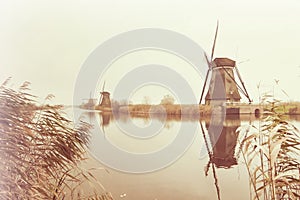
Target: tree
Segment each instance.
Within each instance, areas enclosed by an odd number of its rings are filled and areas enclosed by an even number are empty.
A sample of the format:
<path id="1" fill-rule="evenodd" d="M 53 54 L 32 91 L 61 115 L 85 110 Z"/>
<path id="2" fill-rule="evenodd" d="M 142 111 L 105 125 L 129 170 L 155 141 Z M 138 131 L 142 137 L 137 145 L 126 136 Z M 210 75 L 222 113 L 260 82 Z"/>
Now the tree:
<path id="1" fill-rule="evenodd" d="M 165 95 L 162 99 L 160 103 L 162 105 L 173 105 L 175 101 L 174 97 L 173 97 L 170 95 Z"/>
<path id="2" fill-rule="evenodd" d="M 151 103 L 151 98 L 148 96 L 144 96 L 143 99 L 143 104 L 148 105 Z"/>

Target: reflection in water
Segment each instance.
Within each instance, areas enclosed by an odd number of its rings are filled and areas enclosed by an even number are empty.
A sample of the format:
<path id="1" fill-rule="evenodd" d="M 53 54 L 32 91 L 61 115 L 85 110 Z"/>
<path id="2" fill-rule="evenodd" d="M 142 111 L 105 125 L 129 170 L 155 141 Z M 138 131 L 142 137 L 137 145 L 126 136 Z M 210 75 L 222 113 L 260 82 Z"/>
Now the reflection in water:
<path id="1" fill-rule="evenodd" d="M 108 126 L 113 118 L 113 114 L 110 112 L 83 112 L 82 114 L 83 116 L 87 116 L 88 118 L 88 120 L 90 124 L 94 124 L 96 120 L 96 114 L 99 117 L 100 125 L 102 128 L 103 129 Z"/>
<path id="2" fill-rule="evenodd" d="M 202 121 L 200 121 L 201 130 L 206 144 L 208 155 L 209 153 L 210 158 L 209 162 L 213 163 L 217 168 L 229 168 L 237 164 L 237 160 L 235 156 L 235 148 L 237 143 L 238 135 L 236 132 L 237 128 L 241 125 L 240 115 L 229 115 L 225 117 L 219 115 L 215 115 L 210 118 L 206 118 Z M 113 120 L 121 121 L 126 123 L 131 118 L 130 114 L 123 113 L 99 112 L 85 112 L 84 115 L 88 116 L 90 124 L 95 120 L 95 114 L 99 120 L 100 124 L 104 133 L 104 128 L 108 126 Z M 158 116 L 151 116 L 156 118 L 161 121 L 165 121 L 165 128 L 169 129 L 171 121 L 179 121 L 178 117 L 172 118 L 168 117 L 168 118 L 163 119 Z M 149 123 L 150 117 L 138 117 L 144 119 L 145 124 Z M 181 120 L 193 121 L 197 121 L 200 119 L 194 118 L 195 119 L 190 118 L 188 119 L 183 119 Z M 203 121 L 205 125 L 203 127 Z"/>
<path id="3" fill-rule="evenodd" d="M 205 132 L 202 122 L 200 120 L 200 125 L 205 144 L 206 148 L 209 158 L 208 164 L 207 164 L 205 173 L 208 177 L 208 172 L 211 166 L 214 179 L 214 182 L 216 189 L 218 200 L 221 200 L 220 193 L 220 189 L 218 184 L 218 180 L 216 170 L 216 168 L 229 168 L 235 165 L 237 165 L 237 161 L 235 157 L 235 149 L 237 142 L 238 136 L 236 133 L 237 128 L 240 127 L 241 122 L 239 115 L 229 115 L 225 116 L 219 115 L 214 115 L 210 120 L 208 119 L 204 120 L 206 129 L 208 133 L 208 136 Z"/>
<path id="4" fill-rule="evenodd" d="M 229 115 L 225 117 L 219 115 L 215 115 L 210 118 L 204 118 L 204 120 L 200 122 L 201 130 L 206 144 L 208 155 L 209 153 L 210 158 L 209 162 L 213 163 L 217 168 L 229 168 L 237 164 L 237 160 L 235 156 L 235 150 L 237 142 L 238 136 L 236 132 L 237 128 L 241 125 L 240 115 Z M 114 120 L 121 121 L 126 123 L 131 118 L 130 114 L 123 113 L 99 112 L 86 112 L 82 114 L 87 116 L 90 123 L 94 123 L 96 114 L 101 126 L 103 130 Z M 170 124 L 173 121 L 179 121 L 178 117 L 172 118 L 169 117 L 164 119 L 157 117 L 157 119 L 161 121 L 165 121 L 165 128 L 169 129 Z M 150 117 L 138 117 L 144 119 L 145 124 L 149 123 Z M 200 120 L 196 118 L 192 119 L 181 119 L 184 121 L 197 121 Z"/>
<path id="5" fill-rule="evenodd" d="M 205 134 L 205 132 L 202 124 L 200 120 L 200 123 L 201 129 L 205 143 L 206 149 L 209 157 L 209 161 L 206 167 L 205 174 L 207 177 L 208 175 L 208 171 L 211 165 L 212 165 L 212 169 L 215 182 L 215 185 L 217 193 L 218 200 L 220 200 L 220 191 L 218 183 L 218 181 L 217 177 L 214 163 L 212 162 L 213 158 L 213 155 L 209 148 L 209 144 L 208 139 Z"/>
<path id="6" fill-rule="evenodd" d="M 205 120 L 205 126 L 209 136 L 210 141 L 212 148 L 212 158 L 211 162 L 215 164 L 217 168 L 229 168 L 235 165 L 237 165 L 237 161 L 235 157 L 235 149 L 237 142 L 238 136 L 236 133 L 237 128 L 240 127 L 241 123 L 239 115 L 227 115 L 223 121 L 220 116 L 217 115 L 212 117 L 213 120 Z"/>
<path id="7" fill-rule="evenodd" d="M 200 125 L 201 129 L 190 149 L 177 161 L 170 167 L 161 170 L 154 173 L 147 174 L 133 175 L 111 170 L 109 175 L 99 175 L 99 180 L 103 181 L 108 190 L 117 196 L 127 194 L 124 198 L 133 200 L 146 199 L 211 199 L 211 200 L 243 199 L 247 199 L 248 183 L 247 172 L 243 164 L 243 160 L 238 158 L 239 152 L 236 151 L 240 148 L 238 140 L 244 137 L 243 134 L 237 135 L 236 130 L 242 124 L 248 124 L 249 120 L 255 123 L 259 123 L 254 116 L 246 115 L 236 116 L 227 116 L 223 119 L 215 116 L 210 119 L 201 119 Z M 164 118 L 160 116 L 142 117 L 133 116 L 121 113 L 117 114 L 93 112 L 84 113 L 87 119 L 93 124 L 99 123 L 106 131 L 105 137 L 114 143 L 118 147 L 132 151 L 143 151 L 147 152 L 152 151 L 164 146 L 176 136 L 176 132 L 181 123 L 194 123 L 199 124 L 199 118 L 183 118 L 167 116 Z M 143 121 L 147 126 L 151 122 L 160 121 L 165 123 L 160 134 L 148 140 L 137 140 L 124 134 L 119 128 L 118 123 L 127 126 L 130 122 L 134 124 L 143 125 Z M 202 159 L 197 159 L 199 153 L 199 149 L 203 144 L 203 140 L 207 151 L 203 151 L 206 157 Z M 98 137 L 102 137 L 102 135 L 95 132 L 94 136 Z M 205 173 L 200 173 L 205 165 Z M 120 181 L 121 180 L 126 180 L 126 182 Z M 189 185 L 189 187 L 184 186 Z"/>
<path id="8" fill-rule="evenodd" d="M 92 112 L 89 111 L 85 111 L 87 112 L 83 112 L 81 116 L 80 117 L 80 118 L 85 117 L 89 118 L 88 119 L 88 121 L 90 124 L 94 124 L 93 123 L 95 119 L 95 112 L 91 111 Z"/>
<path id="9" fill-rule="evenodd" d="M 112 117 L 112 114 L 110 112 L 106 113 L 100 112 L 102 113 L 99 113 L 100 118 L 101 122 L 101 126 L 105 127 L 108 126 Z"/>

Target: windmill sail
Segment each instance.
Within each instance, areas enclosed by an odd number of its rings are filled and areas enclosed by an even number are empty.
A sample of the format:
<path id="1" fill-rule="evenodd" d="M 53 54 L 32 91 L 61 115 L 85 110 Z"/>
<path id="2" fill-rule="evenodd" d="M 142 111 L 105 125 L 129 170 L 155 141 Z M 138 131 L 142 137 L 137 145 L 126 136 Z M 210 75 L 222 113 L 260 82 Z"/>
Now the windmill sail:
<path id="1" fill-rule="evenodd" d="M 105 86 L 105 80 L 102 87 L 102 92 L 104 92 Z"/>
<path id="2" fill-rule="evenodd" d="M 215 35 L 212 49 L 210 63 L 213 59 L 214 53 L 216 43 L 217 35 L 218 31 L 219 21 L 217 21 L 217 25 Z"/>
<path id="3" fill-rule="evenodd" d="M 211 63 L 210 63 L 206 54 L 205 52 L 204 54 L 205 58 L 208 65 L 208 69 L 209 68 L 207 71 L 203 87 L 199 102 L 200 105 L 202 100 L 204 93 L 204 91 L 206 87 L 208 76 L 211 69 Z"/>

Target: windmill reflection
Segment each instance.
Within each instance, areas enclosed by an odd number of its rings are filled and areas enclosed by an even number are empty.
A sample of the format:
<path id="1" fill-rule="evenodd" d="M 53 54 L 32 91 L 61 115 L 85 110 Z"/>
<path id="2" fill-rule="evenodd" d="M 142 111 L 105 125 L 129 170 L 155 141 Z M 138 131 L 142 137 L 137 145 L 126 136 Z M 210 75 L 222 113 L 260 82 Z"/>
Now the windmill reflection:
<path id="1" fill-rule="evenodd" d="M 212 157 L 210 161 L 215 164 L 217 168 L 229 168 L 235 165 L 237 165 L 237 161 L 235 155 L 235 149 L 237 142 L 238 136 L 236 133 L 237 128 L 241 126 L 241 121 L 239 115 L 228 115 L 224 117 L 218 115 L 214 115 L 210 120 L 204 120 L 206 129 L 207 130 L 210 142 Z"/>
<path id="2" fill-rule="evenodd" d="M 85 111 L 87 112 L 83 112 L 81 116 L 81 118 L 83 118 L 87 117 L 88 118 L 88 122 L 91 124 L 93 124 L 95 121 L 95 112 L 91 111 L 92 112 L 88 111 Z"/>
<path id="3" fill-rule="evenodd" d="M 99 120 L 100 126 L 104 132 L 104 128 L 108 126 L 113 119 L 113 114 L 110 112 L 83 112 L 82 115 L 87 117 L 90 124 L 96 124 L 97 122 L 97 120 Z M 95 118 L 97 117 L 98 119 Z"/>
<path id="4" fill-rule="evenodd" d="M 100 119 L 100 123 L 101 127 L 105 127 L 109 125 L 112 119 L 112 113 L 110 112 L 100 112 L 99 115 Z"/>
<path id="5" fill-rule="evenodd" d="M 205 144 L 209 159 L 207 166 L 206 165 L 205 175 L 208 176 L 208 172 L 211 167 L 212 171 L 218 200 L 221 200 L 220 191 L 216 170 L 216 168 L 229 168 L 237 164 L 237 160 L 235 156 L 235 149 L 237 142 L 238 136 L 236 133 L 237 128 L 241 126 L 241 121 L 239 115 L 229 115 L 225 116 L 221 115 L 215 115 L 210 118 L 204 120 L 206 131 L 205 131 L 201 120 L 200 125 Z"/>

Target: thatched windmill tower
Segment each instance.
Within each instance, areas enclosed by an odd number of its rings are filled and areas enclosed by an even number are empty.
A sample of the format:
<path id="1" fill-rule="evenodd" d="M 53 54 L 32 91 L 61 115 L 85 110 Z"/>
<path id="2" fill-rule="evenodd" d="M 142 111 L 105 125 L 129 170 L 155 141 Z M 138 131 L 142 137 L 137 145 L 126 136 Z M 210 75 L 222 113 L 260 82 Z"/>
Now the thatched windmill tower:
<path id="1" fill-rule="evenodd" d="M 209 105 L 212 103 L 216 104 L 220 104 L 224 102 L 229 102 L 233 103 L 236 102 L 240 102 L 241 97 L 240 93 L 247 97 L 250 103 L 251 101 L 247 91 L 237 68 L 235 61 L 228 58 L 217 58 L 213 59 L 214 51 L 215 48 L 218 29 L 218 23 L 217 26 L 213 45 L 211 57 L 210 62 L 208 59 L 206 53 L 205 55 L 209 68 L 207 72 L 199 103 L 200 105 L 202 100 L 205 88 L 206 88 L 208 76 L 211 71 L 211 78 L 209 84 L 209 88 L 205 97 L 205 104 Z M 235 78 L 236 74 L 242 86 L 239 85 Z"/>
<path id="2" fill-rule="evenodd" d="M 105 85 L 105 81 L 102 88 L 102 91 L 100 93 L 100 97 L 99 106 L 105 108 L 111 108 L 111 106 L 110 93 L 106 91 L 104 91 Z"/>

